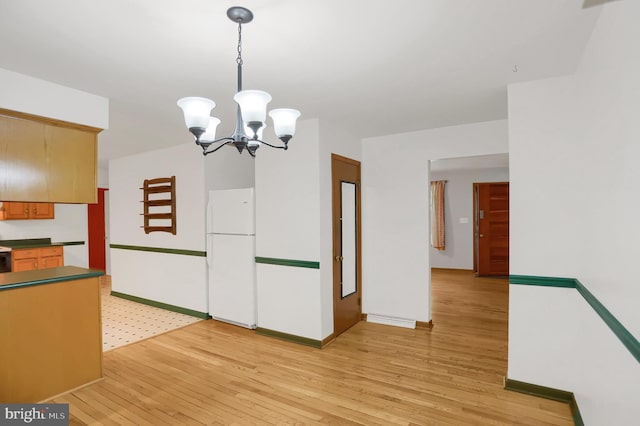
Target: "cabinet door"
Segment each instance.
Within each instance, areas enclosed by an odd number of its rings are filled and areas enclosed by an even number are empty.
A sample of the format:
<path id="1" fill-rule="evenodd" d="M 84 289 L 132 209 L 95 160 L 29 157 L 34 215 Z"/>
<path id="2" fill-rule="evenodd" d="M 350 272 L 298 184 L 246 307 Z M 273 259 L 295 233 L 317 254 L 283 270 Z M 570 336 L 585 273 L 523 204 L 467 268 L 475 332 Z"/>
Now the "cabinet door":
<path id="1" fill-rule="evenodd" d="M 50 256 L 48 257 L 41 257 L 38 263 L 38 269 L 42 269 L 59 267 L 63 266 L 63 260 L 61 256 Z"/>
<path id="2" fill-rule="evenodd" d="M 1 116 L 0 121 L 0 152 L 2 152 L 2 161 L 0 161 L 0 200 L 29 201 L 50 201 L 49 194 L 49 186 L 46 175 L 49 165 L 46 154 L 45 137 L 45 124 L 11 117 Z"/>
<path id="3" fill-rule="evenodd" d="M 33 219 L 54 219 L 54 203 L 29 203 L 30 217 Z"/>
<path id="4" fill-rule="evenodd" d="M 0 220 L 13 220 L 36 219 L 54 219 L 54 203 L 37 203 L 15 202 L 3 202 L 0 214 Z"/>
<path id="5" fill-rule="evenodd" d="M 17 202 L 3 202 L 4 216 L 3 214 L 5 220 L 25 219 L 29 219 L 29 203 Z"/>
<path id="6" fill-rule="evenodd" d="M 63 247 L 57 246 L 51 247 L 43 247 L 39 249 L 38 269 L 52 268 L 59 267 L 64 265 L 63 252 Z"/>
<path id="7" fill-rule="evenodd" d="M 21 259 L 12 259 L 12 272 L 28 271 L 37 269 L 37 258 L 25 258 Z"/>
<path id="8" fill-rule="evenodd" d="M 16 272 L 32 270 L 38 269 L 38 259 L 40 255 L 40 249 L 36 248 L 32 249 L 14 249 L 12 252 L 12 272 Z"/>
<path id="9" fill-rule="evenodd" d="M 62 127 L 51 125 L 45 125 L 45 135 L 48 161 L 56 166 L 48 168 L 47 181 L 50 187 L 51 195 L 50 200 L 64 202 L 79 203 L 97 203 L 97 138 L 96 134 L 76 129 Z"/>

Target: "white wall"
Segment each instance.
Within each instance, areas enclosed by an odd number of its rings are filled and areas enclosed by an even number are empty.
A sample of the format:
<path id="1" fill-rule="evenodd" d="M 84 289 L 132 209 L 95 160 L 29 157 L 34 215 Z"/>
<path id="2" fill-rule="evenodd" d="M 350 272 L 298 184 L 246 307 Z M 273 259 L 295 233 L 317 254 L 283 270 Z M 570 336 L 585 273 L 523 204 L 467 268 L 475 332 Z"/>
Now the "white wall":
<path id="1" fill-rule="evenodd" d="M 436 172 L 432 171 L 430 180 L 446 180 L 445 191 L 445 250 L 441 251 L 430 247 L 430 260 L 432 268 L 464 269 L 473 270 L 473 183 L 490 182 L 507 182 L 509 178 L 509 168 L 485 168 L 480 169 L 449 170 Z M 467 223 L 461 223 L 461 219 L 467 219 Z"/>
<path id="2" fill-rule="evenodd" d="M 60 242 L 83 241 L 84 245 L 67 246 L 63 248 L 65 265 L 70 265 L 88 268 L 88 229 L 87 206 L 83 204 L 60 204 L 56 203 L 54 207 L 55 219 L 33 220 L 18 220 L 0 221 L 0 240 L 39 238 L 51 238 L 52 242 Z"/>
<path id="3" fill-rule="evenodd" d="M 569 277 L 578 278 L 636 338 L 640 337 L 640 288 L 637 284 L 636 266 L 640 253 L 637 237 L 640 233 L 640 202 L 636 194 L 640 171 L 636 164 L 640 154 L 640 122 L 636 119 L 640 106 L 640 52 L 636 47 L 640 36 L 640 2 L 620 1 L 604 6 L 576 74 L 572 76 L 509 86 L 509 123 L 511 187 L 511 274 Z M 512 285 L 510 295 L 509 378 L 573 391 L 586 424 L 635 424 L 640 414 L 637 397 L 640 393 L 640 368 L 635 360 L 575 291 Z"/>
<path id="4" fill-rule="evenodd" d="M 204 158 L 191 143 L 109 161 L 110 232 L 111 244 L 205 251 L 205 225 Z M 207 313 L 206 257 L 116 249 L 111 249 L 112 290 Z M 141 189 L 144 179 L 176 176 L 176 204 L 177 234 L 162 232 L 143 233 L 142 201 L 143 196 Z"/>
<path id="5" fill-rule="evenodd" d="M 97 186 L 100 188 L 108 188 L 109 183 L 108 166 L 107 164 L 107 167 L 99 167 L 97 171 L 98 176 L 97 177 Z M 100 137 L 100 135 L 97 136 Z"/>
<path id="6" fill-rule="evenodd" d="M 10 71 L 0 68 L 0 108 L 12 110 L 74 123 L 105 129 L 109 128 L 109 99 L 81 91 Z"/>
<path id="7" fill-rule="evenodd" d="M 361 161 L 362 156 L 361 139 L 343 126 L 337 123 L 322 121 L 320 125 L 320 174 L 319 178 L 320 188 L 320 256 L 322 327 L 321 335 L 323 339 L 333 333 L 333 257 L 332 190 L 331 157 L 332 153 L 356 160 Z M 366 291 L 366 286 L 362 291 Z"/>
<path id="8" fill-rule="evenodd" d="M 316 119 L 300 121 L 297 125 L 296 137 L 290 142 L 288 151 L 270 149 L 266 147 L 260 148 L 255 163 L 256 211 L 256 255 L 260 257 L 312 261 L 320 261 L 320 238 L 319 123 Z M 321 338 L 320 270 L 285 266 L 257 264 L 258 327 L 318 340 Z M 265 134 L 266 140 L 275 140 L 273 133 L 268 128 Z"/>
<path id="9" fill-rule="evenodd" d="M 214 190 L 244 188 L 255 187 L 255 160 L 246 152 L 239 154 L 236 148 L 232 146 L 227 146 L 215 152 L 206 156 L 204 161 L 205 167 L 205 191 Z M 258 149 L 258 156 L 271 148 L 266 147 Z M 192 149 L 199 152 L 202 150 L 193 144 Z"/>
<path id="10" fill-rule="evenodd" d="M 506 153 L 508 149 L 506 120 L 494 121 L 365 139 L 362 146 L 363 226 L 363 312 L 411 320 L 426 321 L 431 320 L 430 303 L 429 218 L 428 202 L 429 180 L 428 160 L 480 155 Z"/>

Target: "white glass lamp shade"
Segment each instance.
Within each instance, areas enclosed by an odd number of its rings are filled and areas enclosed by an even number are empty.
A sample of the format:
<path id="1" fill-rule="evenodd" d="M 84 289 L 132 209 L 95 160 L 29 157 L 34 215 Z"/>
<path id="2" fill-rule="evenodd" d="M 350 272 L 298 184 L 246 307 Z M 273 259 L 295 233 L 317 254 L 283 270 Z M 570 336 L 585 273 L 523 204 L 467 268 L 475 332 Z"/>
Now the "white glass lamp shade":
<path id="1" fill-rule="evenodd" d="M 302 114 L 298 110 L 292 109 L 275 109 L 269 112 L 269 114 L 273 120 L 274 130 L 278 138 L 285 136 L 292 136 L 295 134 L 296 122 L 297 118 Z"/>
<path id="2" fill-rule="evenodd" d="M 185 97 L 177 101 L 177 105 L 183 110 L 186 125 L 188 129 L 197 128 L 201 128 L 206 129 L 209 124 L 211 111 L 215 106 L 215 102 L 207 98 L 195 97 Z"/>
<path id="3" fill-rule="evenodd" d="M 213 142 L 216 138 L 216 127 L 222 122 L 218 118 L 211 116 L 209 118 L 209 122 L 205 132 L 201 135 L 200 140 L 202 142 Z"/>
<path id="4" fill-rule="evenodd" d="M 272 97 L 266 92 L 258 90 L 244 90 L 237 93 L 234 97 L 234 99 L 240 107 L 243 122 L 247 124 L 253 122 L 260 122 L 264 123 L 266 120 L 266 112 L 267 104 L 271 101 Z"/>

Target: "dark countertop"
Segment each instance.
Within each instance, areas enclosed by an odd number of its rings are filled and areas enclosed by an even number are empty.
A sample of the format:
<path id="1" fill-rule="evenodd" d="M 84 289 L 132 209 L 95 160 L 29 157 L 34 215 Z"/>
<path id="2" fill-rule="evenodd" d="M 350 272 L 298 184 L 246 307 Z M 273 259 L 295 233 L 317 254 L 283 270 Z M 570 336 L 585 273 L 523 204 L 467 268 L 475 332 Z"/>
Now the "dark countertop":
<path id="1" fill-rule="evenodd" d="M 8 247 L 13 249 L 46 247 L 57 246 L 79 245 L 83 245 L 86 243 L 83 241 L 55 242 L 52 242 L 50 238 L 39 238 L 35 239 L 30 239 L 8 240 L 0 240 L 0 247 Z"/>
<path id="2" fill-rule="evenodd" d="M 24 287 L 54 283 L 63 281 L 67 281 L 101 276 L 104 275 L 104 271 L 71 266 L 63 266 L 61 267 L 19 272 L 9 272 L 0 274 L 0 291 Z"/>

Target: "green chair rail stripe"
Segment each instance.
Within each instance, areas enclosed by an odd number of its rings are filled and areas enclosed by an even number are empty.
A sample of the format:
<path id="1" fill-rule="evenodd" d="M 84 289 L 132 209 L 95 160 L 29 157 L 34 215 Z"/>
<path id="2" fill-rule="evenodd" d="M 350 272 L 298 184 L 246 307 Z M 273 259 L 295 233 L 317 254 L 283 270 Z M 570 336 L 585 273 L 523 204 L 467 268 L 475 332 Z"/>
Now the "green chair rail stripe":
<path id="1" fill-rule="evenodd" d="M 152 252 L 172 254 L 183 255 L 195 256 L 202 257 L 206 257 L 206 251 L 201 251 L 189 250 L 154 247 L 138 246 L 128 245 L 114 244 L 110 244 L 110 248 L 117 249 L 140 251 Z"/>
<path id="2" fill-rule="evenodd" d="M 517 284 L 552 287 L 569 288 L 576 288 L 575 279 L 571 278 L 564 278 L 546 277 L 536 276 L 514 275 L 509 275 L 509 282 L 512 284 Z"/>
<path id="3" fill-rule="evenodd" d="M 640 343 L 617 319 L 579 280 L 571 278 L 558 278 L 520 275 L 510 275 L 510 284 L 568 288 L 575 288 L 584 299 L 594 310 L 628 350 L 637 361 L 640 362 Z"/>
<path id="4" fill-rule="evenodd" d="M 296 260 L 276 258 L 260 257 L 255 258 L 256 263 L 268 264 L 284 266 L 297 267 L 316 269 L 320 269 L 320 263 L 318 262 L 310 261 Z"/>
<path id="5" fill-rule="evenodd" d="M 204 312 L 201 312 L 177 306 L 155 301 L 114 291 L 111 291 L 110 295 L 117 297 L 128 300 L 147 305 L 191 316 L 203 319 L 207 319 L 210 318 L 208 314 Z"/>
<path id="6" fill-rule="evenodd" d="M 576 279 L 576 288 L 587 302 L 596 312 L 635 358 L 640 363 L 640 343 L 615 317 L 582 283 Z"/>
<path id="7" fill-rule="evenodd" d="M 523 382 L 506 378 L 504 389 L 557 401 L 569 404 L 571 411 L 574 424 L 578 426 L 585 426 L 581 416 L 574 394 L 571 392 Z"/>
<path id="8" fill-rule="evenodd" d="M 322 341 L 299 336 L 277 331 L 259 327 L 258 326 L 255 330 L 257 334 L 276 338 L 287 341 L 304 345 L 320 349 L 322 348 Z"/>

